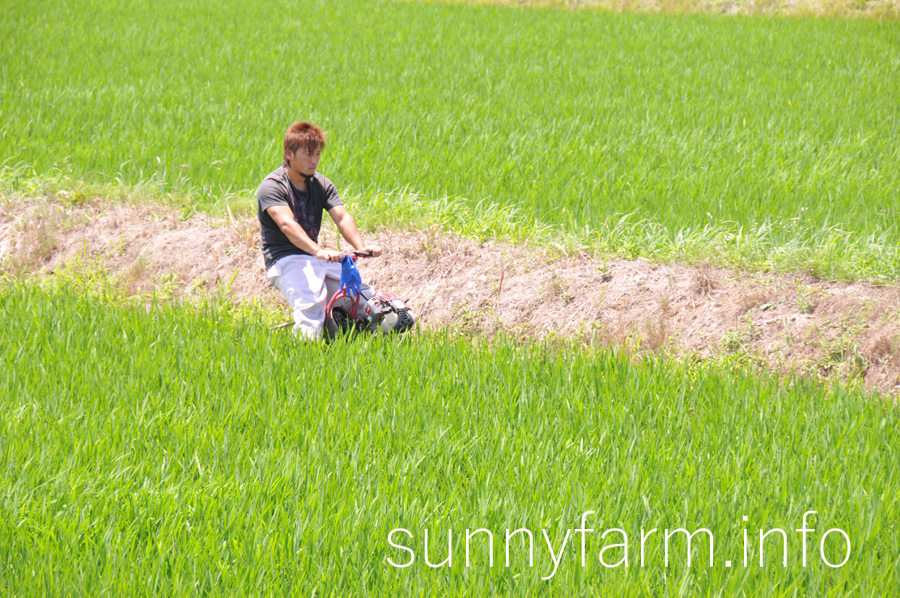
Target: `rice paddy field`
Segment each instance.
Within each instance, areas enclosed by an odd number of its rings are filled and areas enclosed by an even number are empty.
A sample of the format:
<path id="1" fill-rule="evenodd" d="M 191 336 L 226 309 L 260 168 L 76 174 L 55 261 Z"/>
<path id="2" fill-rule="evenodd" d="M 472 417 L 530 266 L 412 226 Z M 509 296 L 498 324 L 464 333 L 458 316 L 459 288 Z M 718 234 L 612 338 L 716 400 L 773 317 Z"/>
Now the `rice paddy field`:
<path id="1" fill-rule="evenodd" d="M 280 141 L 287 124 L 303 117 L 319 122 L 332 134 L 321 166 L 370 224 L 438 223 L 469 235 L 526 238 L 652 257 L 717 258 L 744 265 L 788 267 L 834 277 L 896 278 L 900 273 L 896 224 L 900 206 L 900 27 L 896 21 L 632 15 L 597 12 L 349 0 L 321 2 L 63 2 L 10 0 L 0 16 L 0 145 L 6 189 L 23 190 L 37 178 L 56 175 L 72 187 L 91 182 L 146 186 L 221 210 L 224 197 L 247 208 L 262 177 L 280 163 Z"/>
<path id="2" fill-rule="evenodd" d="M 856 387 L 762 375 L 733 360 L 703 361 L 621 352 L 564 339 L 471 338 L 454 330 L 419 330 L 402 338 L 306 345 L 270 328 L 277 316 L 267 306 L 219 301 L 136 303 L 76 279 L 31 280 L 3 275 L 0 292 L 0 594 L 12 596 L 893 596 L 900 585 L 900 405 Z M 180 203 L 187 211 L 250 210 L 260 178 L 280 164 L 283 130 L 296 119 L 312 119 L 331 133 L 320 169 L 335 182 L 364 226 L 436 226 L 457 234 L 632 256 L 703 260 L 753 268 L 779 268 L 827 277 L 896 281 L 900 274 L 900 28 L 897 21 L 639 15 L 443 3 L 357 1 L 156 2 L 7 0 L 0 16 L 0 208 L 14 211 L 17 198 L 41 195 L 85 202 L 94 194 Z"/>
<path id="3" fill-rule="evenodd" d="M 248 595 L 387 596 L 552 595 L 889 596 L 900 584 L 898 406 L 837 386 L 825 395 L 820 387 L 657 359 L 637 364 L 608 352 L 562 344 L 487 342 L 429 334 L 352 343 L 296 345 L 289 336 L 268 333 L 257 315 L 237 317 L 227 306 L 124 308 L 65 291 L 8 285 L 0 293 L 0 354 L 5 372 L 0 381 L 0 580 L 6 595 Z M 621 535 L 600 536 L 613 527 L 627 533 L 629 565 L 605 569 L 598 558 L 603 546 L 623 543 Z M 678 528 L 714 534 L 713 556 L 703 533 L 694 538 L 690 568 L 683 536 L 671 539 L 668 568 L 661 533 Z M 534 533 L 534 561 L 522 536 L 511 542 L 506 566 L 505 531 L 521 528 Z M 759 566 L 759 530 L 786 529 L 787 553 L 778 534 L 766 540 L 763 567 Z M 485 532 L 471 540 L 467 567 L 465 533 L 484 527 L 494 535 L 493 568 Z M 806 567 L 799 530 L 809 510 Z M 607 565 L 622 561 L 622 547 L 603 553 Z M 641 557 L 640 533 L 656 528 Z M 452 561 L 435 569 L 449 554 L 447 530 L 453 530 Z M 588 514 L 582 563 L 581 516 Z M 743 532 L 750 538 L 745 565 Z"/>

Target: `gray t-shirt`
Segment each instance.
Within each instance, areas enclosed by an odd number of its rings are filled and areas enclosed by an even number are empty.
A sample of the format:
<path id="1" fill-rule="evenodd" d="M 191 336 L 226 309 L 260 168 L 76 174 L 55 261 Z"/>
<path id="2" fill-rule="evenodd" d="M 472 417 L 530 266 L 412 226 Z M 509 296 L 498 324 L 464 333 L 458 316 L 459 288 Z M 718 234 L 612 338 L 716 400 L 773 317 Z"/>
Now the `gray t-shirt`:
<path id="1" fill-rule="evenodd" d="M 260 223 L 261 244 L 267 270 L 280 258 L 290 255 L 310 255 L 291 242 L 278 226 L 266 210 L 273 206 L 286 205 L 291 208 L 295 220 L 303 229 L 313 242 L 317 242 L 323 213 L 343 204 L 332 182 L 323 175 L 318 173 L 306 179 L 307 192 L 300 192 L 290 181 L 283 166 L 264 178 L 257 192 L 258 208 L 257 216 Z"/>

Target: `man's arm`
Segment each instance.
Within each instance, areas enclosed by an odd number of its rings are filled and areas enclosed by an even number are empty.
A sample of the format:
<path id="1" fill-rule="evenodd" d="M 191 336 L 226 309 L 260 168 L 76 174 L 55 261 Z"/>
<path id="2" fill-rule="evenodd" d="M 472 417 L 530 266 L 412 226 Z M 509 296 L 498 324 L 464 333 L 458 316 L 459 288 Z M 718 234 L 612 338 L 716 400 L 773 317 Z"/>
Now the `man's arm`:
<path id="1" fill-rule="evenodd" d="M 374 257 L 381 255 L 382 251 L 380 247 L 373 245 L 368 245 L 364 242 L 361 234 L 353 218 L 342 205 L 338 205 L 328 211 L 329 216 L 333 219 L 344 239 L 359 252 L 371 252 Z"/>
<path id="2" fill-rule="evenodd" d="M 291 208 L 285 205 L 270 206 L 266 210 L 278 227 L 294 245 L 319 259 L 330 262 L 339 262 L 342 258 L 342 254 L 336 251 L 324 249 L 314 242 L 310 238 L 300 225 L 294 220 Z"/>

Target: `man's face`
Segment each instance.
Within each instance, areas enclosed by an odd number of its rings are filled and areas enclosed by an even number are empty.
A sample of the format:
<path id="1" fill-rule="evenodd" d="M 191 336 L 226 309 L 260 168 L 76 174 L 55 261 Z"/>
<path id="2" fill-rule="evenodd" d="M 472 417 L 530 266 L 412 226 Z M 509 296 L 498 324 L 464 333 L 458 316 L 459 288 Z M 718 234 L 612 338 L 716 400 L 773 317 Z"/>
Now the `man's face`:
<path id="1" fill-rule="evenodd" d="M 302 147 L 295 152 L 288 154 L 291 169 L 300 174 L 307 176 L 312 176 L 316 171 L 321 155 L 321 149 L 311 152 L 307 149 Z"/>

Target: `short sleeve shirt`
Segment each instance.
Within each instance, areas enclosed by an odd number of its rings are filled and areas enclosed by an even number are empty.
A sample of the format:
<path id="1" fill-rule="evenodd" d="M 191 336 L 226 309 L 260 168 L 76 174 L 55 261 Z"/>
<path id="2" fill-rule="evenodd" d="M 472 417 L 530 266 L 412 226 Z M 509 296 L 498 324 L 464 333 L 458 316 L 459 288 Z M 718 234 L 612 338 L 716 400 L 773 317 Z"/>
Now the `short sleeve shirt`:
<path id="1" fill-rule="evenodd" d="M 282 167 L 267 177 L 260 186 L 257 193 L 261 243 L 267 269 L 278 260 L 288 255 L 309 255 L 290 241 L 266 210 L 273 206 L 286 205 L 291 208 L 295 221 L 300 225 L 313 242 L 317 242 L 324 211 L 330 210 L 343 204 L 332 182 L 319 173 L 307 179 L 307 192 L 300 192 L 290 181 Z"/>

